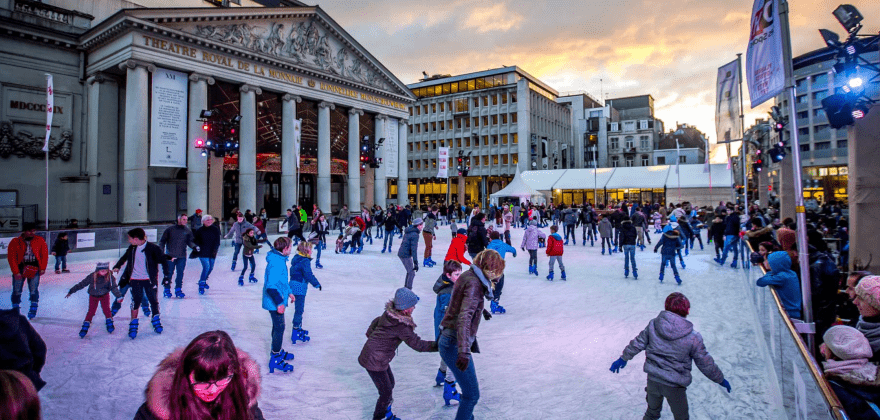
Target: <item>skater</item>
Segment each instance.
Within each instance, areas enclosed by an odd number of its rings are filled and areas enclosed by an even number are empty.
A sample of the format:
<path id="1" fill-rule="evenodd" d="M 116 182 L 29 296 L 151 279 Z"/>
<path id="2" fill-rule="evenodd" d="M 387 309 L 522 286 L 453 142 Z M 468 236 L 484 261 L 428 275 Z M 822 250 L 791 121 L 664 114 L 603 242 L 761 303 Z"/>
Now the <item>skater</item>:
<path id="1" fill-rule="evenodd" d="M 175 285 L 175 295 L 178 299 L 186 297 L 182 290 L 182 282 L 187 260 L 187 246 L 199 252 L 199 247 L 195 244 L 192 231 L 188 228 L 188 218 L 186 214 L 178 215 L 177 224 L 166 228 L 161 238 L 158 243 L 159 248 L 164 252 L 171 257 L 171 263 L 166 266 L 165 277 L 171 278 L 176 270 Z M 171 298 L 170 284 L 164 287 L 164 298 Z"/>
<path id="2" fill-rule="evenodd" d="M 201 227 L 196 230 L 194 234 L 194 242 L 198 245 L 199 249 L 197 256 L 202 266 L 202 270 L 199 281 L 199 293 L 203 295 L 205 290 L 209 289 L 207 281 L 213 269 L 214 265 L 221 241 L 221 232 L 214 219 L 211 215 L 202 216 Z"/>
<path id="3" fill-rule="evenodd" d="M 704 226 L 701 222 L 698 217 L 694 216 L 690 218 L 689 224 L 692 231 L 692 235 L 690 241 L 690 246 L 693 250 L 695 241 L 699 243 L 700 247 L 700 251 L 704 249 L 703 242 L 701 236 L 701 231 Z"/>
<path id="4" fill-rule="evenodd" d="M 291 338 L 293 345 L 298 340 L 303 342 L 310 341 L 309 331 L 302 329 L 302 320 L 307 290 L 307 283 L 322 291 L 322 287 L 312 272 L 311 267 L 311 260 L 312 244 L 309 242 L 301 242 L 297 247 L 297 254 L 293 257 L 290 267 L 290 293 L 294 295 L 295 312 L 293 318 L 293 326 Z"/>
<path id="5" fill-rule="evenodd" d="M 537 228 L 538 221 L 534 220 L 531 220 L 523 235 L 523 239 L 521 245 L 521 249 L 529 252 L 529 273 L 538 276 L 537 265 L 537 251 L 539 246 L 538 241 L 547 237 L 546 235 Z"/>
<path id="6" fill-rule="evenodd" d="M 69 252 L 70 248 L 68 240 L 68 234 L 65 232 L 61 232 L 53 245 L 51 251 L 51 255 L 55 257 L 55 274 L 70 273 L 70 272 L 67 268 L 67 255 Z"/>
<path id="7" fill-rule="evenodd" d="M 47 348 L 45 342 L 29 321 L 15 309 L 4 310 L 0 308 L 0 348 L 0 371 L 16 371 L 27 377 L 37 391 L 41 389 L 47 384 L 39 375 L 46 362 Z M 5 395 L 0 392 L 0 398 Z"/>
<path id="8" fill-rule="evenodd" d="M 254 275 L 255 267 L 255 260 L 254 253 L 263 245 L 259 245 L 256 237 L 254 229 L 246 229 L 242 237 L 242 242 L 243 250 L 242 255 L 243 265 L 238 282 L 239 287 L 244 285 L 244 277 L 250 263 L 250 270 L 249 283 L 257 283 L 258 281 Z"/>
<path id="9" fill-rule="evenodd" d="M 645 247 L 645 235 L 647 228 L 647 221 L 645 215 L 641 212 L 640 208 L 636 207 L 631 218 L 632 226 L 634 227 L 637 235 L 637 245 L 643 252 Z"/>
<path id="10" fill-rule="evenodd" d="M 458 261 L 452 260 L 444 261 L 443 272 L 434 285 L 433 289 L 437 296 L 434 312 L 434 320 L 435 340 L 439 340 L 440 336 L 440 324 L 444 316 L 450 300 L 454 284 L 460 276 L 462 271 L 462 266 Z M 441 357 L 440 365 L 435 380 L 436 386 L 444 386 L 443 396 L 447 406 L 450 400 L 460 401 L 460 395 L 457 390 L 454 376 Z"/>
<path id="11" fill-rule="evenodd" d="M 611 223 L 613 229 L 612 242 L 614 246 L 614 250 L 611 252 L 620 252 L 621 250 L 619 247 L 620 223 L 623 219 L 624 212 L 620 209 L 614 209 L 611 214 L 607 217 Z"/>
<path id="12" fill-rule="evenodd" d="M 294 206 L 294 209 L 287 209 L 285 222 L 288 230 L 287 237 L 295 240 L 294 245 L 300 241 L 304 241 L 305 239 L 302 232 L 302 226 L 300 223 L 300 216 L 298 212 Z"/>
<path id="13" fill-rule="evenodd" d="M 203 213 L 202 209 L 196 209 L 193 215 L 189 216 L 189 222 L 191 231 L 194 233 L 203 225 Z"/>
<path id="14" fill-rule="evenodd" d="M 363 242 L 369 241 L 371 245 L 373 241 L 372 235 L 372 231 L 373 221 L 371 213 L 365 205 L 361 212 L 360 217 L 364 224 L 363 228 L 364 234 L 359 249 L 363 247 Z"/>
<path id="15" fill-rule="evenodd" d="M 638 233 L 633 222 L 628 215 L 624 215 L 622 220 L 620 229 L 621 231 L 620 236 L 621 246 L 623 250 L 625 263 L 624 270 L 624 275 L 627 279 L 629 275 L 630 262 L 632 265 L 632 271 L 634 279 L 638 279 L 638 274 L 635 259 L 635 252 Z"/>
<path id="16" fill-rule="evenodd" d="M 160 265 L 164 272 L 168 272 L 168 261 L 160 247 L 147 241 L 145 231 L 141 228 L 130 229 L 127 234 L 130 245 L 114 266 L 113 270 L 116 274 L 124 263 L 128 263 L 120 278 L 119 284 L 120 288 L 124 287 L 130 284 L 132 293 L 132 300 L 131 319 L 129 327 L 129 337 L 132 339 L 136 338 L 139 324 L 138 319 L 138 309 L 145 295 L 148 300 L 153 314 L 151 322 L 155 332 L 160 335 L 163 330 L 160 320 L 159 304 L 157 298 L 159 269 Z M 170 277 L 165 277 L 162 282 L 167 288 L 170 284 Z"/>
<path id="17" fill-rule="evenodd" d="M 613 227 L 609 218 L 603 215 L 599 215 L 598 231 L 599 231 L 601 245 L 602 247 L 602 254 L 605 255 L 605 246 L 607 242 L 609 255 L 612 255 L 612 241 Z"/>
<path id="18" fill-rule="evenodd" d="M 492 299 L 492 284 L 504 274 L 505 262 L 496 251 L 487 249 L 476 256 L 470 269 L 462 274 L 455 283 L 449 305 L 441 323 L 441 336 L 438 344 L 441 357 L 452 372 L 461 389 L 461 396 L 455 420 L 468 420 L 472 418 L 474 408 L 479 399 L 479 387 L 474 362 L 470 352 L 480 353 L 477 339 L 481 314 L 488 319 L 492 317 L 484 309 L 484 299 Z"/>
<path id="19" fill-rule="evenodd" d="M 334 229 L 339 229 L 341 234 L 343 230 L 347 225 L 350 216 L 350 212 L 347 205 L 343 205 L 337 214 L 334 226 Z"/>
<path id="20" fill-rule="evenodd" d="M 515 223 L 513 214 L 509 211 L 509 205 L 504 205 L 503 210 L 502 216 L 504 224 L 504 231 L 503 235 L 505 243 L 512 246 L 511 240 L 511 236 L 510 232 L 513 224 Z"/>
<path id="21" fill-rule="evenodd" d="M 470 218 L 470 223 L 468 229 L 468 238 L 467 242 L 468 248 L 468 253 L 472 259 L 480 252 L 486 249 L 489 242 L 488 233 L 485 225 L 486 215 L 483 213 L 478 213 Z"/>
<path id="22" fill-rule="evenodd" d="M 721 216 L 717 216 L 712 220 L 712 225 L 709 231 L 709 235 L 711 239 L 714 244 L 716 259 L 720 259 L 722 251 L 724 247 L 724 234 L 725 226 L 724 221 Z"/>
<path id="23" fill-rule="evenodd" d="M 662 226 L 661 222 L 662 222 L 663 217 L 659 211 L 660 210 L 655 210 L 652 215 L 651 217 L 653 222 L 654 228 L 654 233 L 656 234 L 660 234 L 661 232 Z"/>
<path id="24" fill-rule="evenodd" d="M 684 295 L 676 292 L 669 295 L 665 302 L 665 310 L 649 322 L 647 326 L 624 350 L 620 358 L 612 364 L 610 371 L 617 373 L 642 350 L 646 352 L 644 370 L 647 374 L 647 409 L 642 420 L 655 420 L 660 418 L 664 398 L 668 402 L 675 420 L 685 420 L 689 418 L 687 388 L 692 382 L 691 370 L 692 364 L 696 364 L 699 370 L 709 379 L 723 387 L 730 393 L 732 388 L 705 347 L 701 335 L 693 329 L 693 324 L 686 319 L 690 308 L 690 303 Z"/>
<path id="25" fill-rule="evenodd" d="M 727 216 L 724 222 L 724 245 L 721 257 L 715 259 L 716 262 L 723 266 L 727 258 L 728 253 L 731 249 L 733 252 L 733 261 L 730 268 L 737 268 L 737 263 L 739 254 L 740 242 L 740 238 L 739 236 L 741 228 L 740 221 L 740 214 L 736 208 L 734 211 Z"/>
<path id="26" fill-rule="evenodd" d="M 348 227 L 344 230 L 343 239 L 343 244 L 342 248 L 341 253 L 345 254 L 349 246 L 351 246 L 351 250 L 349 253 L 353 254 L 357 248 L 357 243 L 361 235 L 361 231 L 359 226 L 355 219 L 352 219 L 349 223 Z"/>
<path id="27" fill-rule="evenodd" d="M 27 281 L 30 297 L 30 309 L 27 316 L 29 320 L 36 317 L 39 301 L 39 284 L 41 276 L 45 273 L 48 262 L 48 248 L 44 239 L 36 235 L 37 227 L 35 223 L 24 222 L 21 235 L 14 238 L 9 242 L 7 250 L 7 260 L 13 276 L 13 284 L 11 300 L 13 310 L 19 310 L 24 282 Z"/>
<path id="28" fill-rule="evenodd" d="M 579 214 L 579 222 L 582 226 L 583 241 L 581 245 L 586 246 L 586 241 L 589 239 L 591 247 L 594 246 L 594 242 L 596 239 L 596 214 L 588 203 Z"/>
<path id="29" fill-rule="evenodd" d="M 266 258 L 267 265 L 264 274 L 264 283 L 262 297 L 262 308 L 268 311 L 272 321 L 271 342 L 271 348 L 269 366 L 270 373 L 277 369 L 283 372 L 290 372 L 294 367 L 286 362 L 294 358 L 294 355 L 283 350 L 282 345 L 285 326 L 284 315 L 289 300 L 292 304 L 296 299 L 290 288 L 289 277 L 287 263 L 292 246 L 292 239 L 284 237 L 280 237 L 274 241 L 272 250 L 267 253 Z"/>
<path id="30" fill-rule="evenodd" d="M 355 216 L 351 221 L 358 227 L 358 231 L 353 234 L 352 241 L 352 247 L 351 254 L 356 252 L 359 254 L 362 250 L 364 245 L 364 241 L 363 236 L 367 227 L 366 222 L 359 216 Z"/>
<path id="31" fill-rule="evenodd" d="M 554 265 L 558 260 L 562 280 L 566 280 L 565 268 L 562 261 L 563 247 L 562 237 L 558 233 L 558 225 L 553 225 L 550 227 L 551 233 L 548 239 L 546 253 L 549 258 L 549 273 L 546 279 L 552 281 L 554 278 Z"/>
<path id="32" fill-rule="evenodd" d="M 452 260 L 457 261 L 462 264 L 470 265 L 472 263 L 464 256 L 467 249 L 467 230 L 463 229 L 458 229 L 451 242 L 444 261 L 448 261 Z"/>
<path id="33" fill-rule="evenodd" d="M 260 367 L 247 353 L 236 347 L 228 334 L 223 331 L 211 331 L 200 334 L 183 349 L 177 349 L 160 362 L 144 393 L 146 398 L 135 415 L 134 420 L 190 419 L 195 420 L 265 420 L 256 400 L 260 393 Z"/>
<path id="34" fill-rule="evenodd" d="M 568 245 L 569 239 L 570 238 L 573 245 L 576 244 L 575 228 L 578 222 L 579 216 L 579 212 L 576 206 L 573 205 L 569 208 L 562 210 L 563 223 L 565 230 L 564 234 L 565 236 L 565 245 Z"/>
<path id="35" fill-rule="evenodd" d="M 675 259 L 677 253 L 682 246 L 680 236 L 678 230 L 670 229 L 669 231 L 665 232 L 654 248 L 654 254 L 662 247 L 661 255 L 662 255 L 661 267 L 659 277 L 660 282 L 662 282 L 664 278 L 664 274 L 667 263 L 670 264 L 676 281 L 680 285 L 682 282 L 677 269 Z"/>
<path id="36" fill-rule="evenodd" d="M 433 267 L 437 263 L 430 258 L 432 256 L 433 240 L 436 240 L 436 236 L 435 232 L 437 220 L 437 207 L 435 204 L 425 215 L 424 222 L 424 226 L 422 230 L 422 236 L 425 243 L 425 247 L 423 257 L 423 265 L 426 267 Z"/>
<path id="37" fill-rule="evenodd" d="M 491 241 L 487 248 L 498 252 L 503 260 L 508 252 L 512 253 L 512 254 L 515 259 L 517 255 L 515 248 L 503 242 L 499 232 L 493 231 L 490 235 Z M 490 307 L 491 313 L 506 313 L 506 309 L 502 306 L 499 303 L 504 284 L 504 275 L 502 275 L 495 286 L 493 293 L 494 297 L 491 302 Z M 560 261 L 560 267 L 562 267 L 561 260 Z"/>
<path id="38" fill-rule="evenodd" d="M 405 287 L 411 291 L 415 274 L 419 268 L 417 256 L 418 252 L 418 245 L 419 233 L 424 223 L 420 217 L 414 220 L 412 225 L 406 228 L 405 232 L 405 236 L 402 241 L 397 254 L 407 272 L 405 279 Z"/>
<path id="39" fill-rule="evenodd" d="M 384 232 L 383 246 L 382 253 L 388 252 L 392 252 L 394 232 L 398 227 L 396 214 L 393 209 L 393 207 L 389 207 L 388 211 L 383 222 Z"/>
<path id="40" fill-rule="evenodd" d="M 393 400 L 392 396 L 395 380 L 389 364 L 394 357 L 401 342 L 405 342 L 409 347 L 418 352 L 434 352 L 438 351 L 437 341 L 423 341 L 415 332 L 416 325 L 412 318 L 412 314 L 419 299 L 409 288 L 399 288 L 396 292 L 394 298 L 386 304 L 384 313 L 372 321 L 366 332 L 367 339 L 358 358 L 358 362 L 368 373 L 378 391 L 379 395 L 373 414 L 372 419 L 377 420 L 385 419 L 392 420 L 401 420 L 392 413 L 391 405 Z"/>
<path id="41" fill-rule="evenodd" d="M 250 223 L 245 221 L 243 215 L 239 211 L 236 215 L 237 221 L 231 225 L 227 233 L 224 237 L 224 239 L 233 238 L 234 253 L 232 259 L 231 271 L 235 271 L 238 256 L 242 246 L 242 235 L 246 229 L 255 229 L 257 234 L 260 233 L 258 229 Z M 301 236 L 301 228 L 300 230 L 300 238 Z M 290 233 L 287 237 L 291 237 Z"/>
<path id="42" fill-rule="evenodd" d="M 680 262 L 683 269 L 686 267 L 682 256 L 681 249 L 687 247 L 687 241 L 682 231 L 681 226 L 678 222 L 678 218 L 673 214 L 669 216 L 667 225 L 664 227 L 663 232 L 675 231 L 678 233 L 680 241 L 682 242 L 680 247 L 676 250 L 676 254 Z"/>
<path id="43" fill-rule="evenodd" d="M 317 253 L 315 266 L 318 270 L 323 268 L 320 261 L 322 250 L 326 248 L 326 235 L 330 232 L 329 222 L 327 222 L 324 214 L 321 214 L 313 220 L 310 234 L 309 235 L 308 241 L 312 243 L 317 250 Z"/>
<path id="44" fill-rule="evenodd" d="M 106 319 L 106 328 L 109 334 L 114 331 L 113 316 L 111 313 L 109 295 L 112 292 L 118 302 L 122 301 L 123 297 L 117 285 L 115 277 L 110 272 L 108 262 L 99 262 L 96 266 L 96 270 L 70 289 L 65 298 L 69 298 L 74 293 L 88 286 L 89 302 L 88 310 L 81 329 L 79 336 L 84 339 L 89 329 L 99 303 Z"/>

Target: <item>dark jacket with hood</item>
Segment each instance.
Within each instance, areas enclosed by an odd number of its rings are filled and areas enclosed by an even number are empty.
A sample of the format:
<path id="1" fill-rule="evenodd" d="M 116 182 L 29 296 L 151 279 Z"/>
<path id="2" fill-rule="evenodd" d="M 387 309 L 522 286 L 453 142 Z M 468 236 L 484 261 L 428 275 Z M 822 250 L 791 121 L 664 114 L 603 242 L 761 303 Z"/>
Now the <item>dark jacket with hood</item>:
<path id="1" fill-rule="evenodd" d="M 726 217 L 724 224 L 725 224 L 724 235 L 727 236 L 735 235 L 738 236 L 740 232 L 741 227 L 740 216 L 739 212 L 734 211 Z"/>
<path id="2" fill-rule="evenodd" d="M 401 244 L 398 250 L 398 257 L 403 258 L 412 258 L 416 267 L 418 264 L 418 244 L 420 233 L 418 226 L 410 226 L 405 229 Z"/>
<path id="3" fill-rule="evenodd" d="M 637 236 L 637 232 L 634 223 L 630 220 L 623 220 L 621 223 L 619 228 L 620 232 L 620 246 L 631 245 L 636 245 Z"/>
<path id="4" fill-rule="evenodd" d="M 372 321 L 366 333 L 368 340 L 364 345 L 358 359 L 360 365 L 369 371 L 385 371 L 394 357 L 399 345 L 403 342 L 417 352 L 438 352 L 437 341 L 423 341 L 415 332 L 416 325 L 411 316 L 405 315 L 394 309 L 392 301 L 386 304 L 384 313 Z"/>
<path id="5" fill-rule="evenodd" d="M 468 229 L 467 239 L 468 253 L 471 254 L 477 254 L 485 250 L 489 242 L 488 234 L 484 222 L 475 217 L 471 219 L 471 223 Z"/>
<path id="6" fill-rule="evenodd" d="M 154 283 L 158 283 L 159 267 L 161 265 L 163 269 L 163 273 L 167 272 L 167 268 L 168 260 L 158 245 L 146 241 L 143 251 L 149 279 Z M 130 280 L 133 269 L 134 254 L 138 247 L 134 245 L 130 245 L 120 259 L 116 263 L 113 268 L 117 269 L 127 262 L 126 267 L 121 276 L 118 284 L 120 288 L 128 285 Z"/>
<path id="7" fill-rule="evenodd" d="M 21 315 L 18 310 L 0 310 L 0 350 L 0 370 L 12 370 L 20 372 L 29 378 L 38 391 L 47 383 L 40 378 L 40 373 L 45 363 L 47 348 L 44 341 L 31 325 L 25 316 Z"/>
<path id="8" fill-rule="evenodd" d="M 791 260 L 787 252 L 782 251 L 778 251 L 770 254 L 767 259 L 771 272 L 758 279 L 756 283 L 759 286 L 774 286 L 781 301 L 788 315 L 792 318 L 801 318 L 802 304 L 800 283 L 795 272 L 791 270 Z"/>
<path id="9" fill-rule="evenodd" d="M 724 238 L 725 224 L 723 219 L 720 216 L 713 219 L 712 224 L 710 229 L 710 233 L 712 240 L 719 244 L 724 245 Z"/>
<path id="10" fill-rule="evenodd" d="M 472 265 L 470 269 L 462 274 L 454 285 L 449 305 L 441 322 L 442 334 L 450 334 L 456 338 L 459 354 L 479 353 L 479 347 L 476 341 L 476 337 L 484 307 L 484 299 L 493 297 L 492 288 L 489 281 L 478 267 Z"/>
<path id="11" fill-rule="evenodd" d="M 106 276 L 100 276 L 97 271 L 90 274 L 70 289 L 69 290 L 68 294 L 72 294 L 84 288 L 88 287 L 88 294 L 91 296 L 100 297 L 112 292 L 117 299 L 122 297 L 115 278 L 109 269 Z"/>
<path id="12" fill-rule="evenodd" d="M 145 401 L 135 415 L 134 420 L 170 420 L 169 404 L 171 388 L 176 370 L 185 349 L 179 348 L 165 358 L 159 365 L 156 372 L 148 383 L 145 392 Z M 258 398 L 261 391 L 261 384 L 260 367 L 248 354 L 240 349 L 237 349 L 240 365 L 246 380 L 246 388 L 249 406 L 249 418 L 241 420 L 265 420 L 258 404 Z"/>
<path id="13" fill-rule="evenodd" d="M 435 339 L 439 339 L 440 331 L 440 325 L 450 301 L 454 284 L 445 274 L 441 274 L 433 286 L 433 290 L 437 295 L 436 303 L 434 311 L 434 319 Z"/>
<path id="14" fill-rule="evenodd" d="M 52 247 L 51 252 L 55 254 L 55 256 L 65 256 L 69 253 L 70 249 L 69 243 L 69 239 L 64 239 L 58 238 L 55 242 Z"/>
<path id="15" fill-rule="evenodd" d="M 679 233 L 675 230 L 666 231 L 655 246 L 654 251 L 655 252 L 662 247 L 661 255 L 673 257 L 677 254 L 677 250 L 681 248 L 681 242 Z"/>

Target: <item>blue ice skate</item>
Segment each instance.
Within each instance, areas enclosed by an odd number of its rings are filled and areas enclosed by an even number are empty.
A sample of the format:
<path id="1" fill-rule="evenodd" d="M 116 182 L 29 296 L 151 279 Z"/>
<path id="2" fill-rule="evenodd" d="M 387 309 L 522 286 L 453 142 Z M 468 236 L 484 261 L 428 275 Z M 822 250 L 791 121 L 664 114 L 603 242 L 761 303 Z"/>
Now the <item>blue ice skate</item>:
<path id="1" fill-rule="evenodd" d="M 437 375 L 435 377 L 435 381 L 436 385 L 435 386 L 439 387 L 444 385 L 445 381 L 446 374 L 442 370 L 438 369 Z"/>
<path id="2" fill-rule="evenodd" d="M 322 264 L 318 261 L 316 261 L 315 267 L 318 269 L 322 269 L 324 268 Z"/>
<path id="3" fill-rule="evenodd" d="M 459 401 L 460 403 L 461 396 L 457 390 L 454 382 L 445 382 L 444 386 L 444 390 L 443 397 L 446 406 L 450 406 L 450 401 Z"/>
<path id="4" fill-rule="evenodd" d="M 183 293 L 181 288 L 176 288 L 175 291 L 175 297 L 180 299 L 185 298 L 185 294 Z"/>
<path id="5" fill-rule="evenodd" d="M 249 279 L 248 278 L 249 283 L 257 283 L 258 281 L 258 279 L 252 274 L 250 274 Z"/>
<path id="6" fill-rule="evenodd" d="M 490 310 L 492 314 L 498 313 L 502 314 L 506 313 L 506 309 L 502 306 L 498 304 L 496 300 L 494 300 L 490 302 Z"/>
<path id="7" fill-rule="evenodd" d="M 270 374 L 274 372 L 277 368 L 279 370 L 283 373 L 292 372 L 294 367 L 283 360 L 282 353 L 270 353 L 270 361 L 268 365 Z"/>
<path id="8" fill-rule="evenodd" d="M 561 271 L 561 277 L 559 277 L 563 280 L 567 280 L 567 278 L 564 270 Z"/>
<path id="9" fill-rule="evenodd" d="M 680 277 L 676 275 L 675 278 L 676 281 L 678 285 L 681 285 L 682 283 L 682 281 Z"/>
<path id="10" fill-rule="evenodd" d="M 554 272 L 552 271 L 551 270 L 546 278 L 546 279 L 550 281 L 553 281 L 554 277 Z"/>
<path id="11" fill-rule="evenodd" d="M 401 420 L 400 418 L 394 415 L 391 409 L 391 408 L 390 404 L 387 410 L 384 419 L 385 420 Z"/>
<path id="12" fill-rule="evenodd" d="M 114 325 L 113 320 L 112 318 L 107 318 L 106 321 L 106 328 L 108 332 L 108 333 L 112 333 L 115 329 Z"/>
<path id="13" fill-rule="evenodd" d="M 30 310 L 29 311 L 27 317 L 29 320 L 35 318 L 37 313 L 38 307 L 38 303 L 36 302 L 31 302 Z"/>
<path id="14" fill-rule="evenodd" d="M 296 344 L 297 341 L 306 342 L 311 341 L 307 331 L 301 329 L 293 328 L 292 332 L 291 337 L 292 344 Z"/>
<path id="15" fill-rule="evenodd" d="M 154 329 L 154 330 L 157 334 L 161 334 L 163 332 L 163 328 L 160 321 L 160 315 L 157 314 L 152 317 L 152 319 L 151 323 Z"/>
<path id="16" fill-rule="evenodd" d="M 170 289 L 170 287 L 166 287 L 164 288 L 163 297 L 167 298 L 171 298 L 172 296 Z"/>
<path id="17" fill-rule="evenodd" d="M 629 270 L 625 269 L 624 274 L 625 278 L 628 278 L 629 276 Z"/>
<path id="18" fill-rule="evenodd" d="M 79 332 L 79 336 L 82 338 L 84 338 L 88 332 L 90 326 L 90 322 L 88 321 L 84 321 L 82 327 L 81 331 Z"/>
<path id="19" fill-rule="evenodd" d="M 138 325 L 139 327 L 138 319 L 134 319 L 130 321 L 129 330 L 129 334 L 128 334 L 131 339 L 135 339 L 137 335 L 138 331 Z"/>

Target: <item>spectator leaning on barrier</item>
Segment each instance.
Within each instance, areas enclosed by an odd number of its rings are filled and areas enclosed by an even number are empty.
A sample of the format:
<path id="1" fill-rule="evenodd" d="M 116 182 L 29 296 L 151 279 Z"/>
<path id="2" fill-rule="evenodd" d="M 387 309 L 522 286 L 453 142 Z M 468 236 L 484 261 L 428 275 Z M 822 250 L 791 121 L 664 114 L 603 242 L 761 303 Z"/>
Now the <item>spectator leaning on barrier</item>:
<path id="1" fill-rule="evenodd" d="M 777 291 L 780 299 L 789 317 L 800 319 L 802 316 L 802 308 L 800 284 L 796 273 L 790 269 L 791 261 L 787 253 L 781 251 L 772 253 L 767 257 L 771 272 L 758 279 L 756 283 L 760 287 L 773 286 Z"/>

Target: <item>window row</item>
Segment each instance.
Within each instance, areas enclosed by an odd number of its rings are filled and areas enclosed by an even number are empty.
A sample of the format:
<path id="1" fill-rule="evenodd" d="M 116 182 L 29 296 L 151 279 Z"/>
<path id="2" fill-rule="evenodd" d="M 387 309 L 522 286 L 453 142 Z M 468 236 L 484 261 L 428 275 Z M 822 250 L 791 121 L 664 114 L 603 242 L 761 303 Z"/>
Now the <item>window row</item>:
<path id="1" fill-rule="evenodd" d="M 639 147 L 642 149 L 650 149 L 651 147 L 650 136 L 642 135 L 639 139 Z M 635 136 L 624 136 L 624 148 L 630 149 L 635 147 Z M 615 150 L 619 148 L 619 137 L 609 137 L 609 150 Z"/>
<path id="2" fill-rule="evenodd" d="M 626 167 L 631 167 L 635 166 L 635 156 L 628 156 L 624 159 L 624 163 Z M 619 156 L 611 156 L 611 167 L 620 167 L 620 160 Z M 650 166 L 650 161 L 648 155 L 641 155 L 641 166 Z M 664 158 L 662 157 L 658 157 L 658 162 Z M 684 158 L 684 156 L 681 157 Z"/>
<path id="3" fill-rule="evenodd" d="M 517 103 L 516 92 L 501 92 L 501 93 L 485 95 L 473 98 L 462 98 L 451 101 L 438 102 L 429 104 L 416 105 L 409 108 L 410 116 L 427 115 L 437 113 L 444 113 L 448 110 L 452 111 L 456 113 L 468 112 L 470 104 L 473 103 L 473 108 L 486 107 L 490 105 L 496 106 L 500 104 Z"/>
<path id="4" fill-rule="evenodd" d="M 514 124 L 518 122 L 517 113 L 515 113 L 476 117 L 466 118 L 418 124 L 410 124 L 408 133 L 415 134 L 433 132 L 451 129 L 457 129 L 498 126 L 510 123 Z"/>
<path id="5" fill-rule="evenodd" d="M 471 156 L 470 159 L 471 170 L 481 166 L 486 167 L 494 165 L 499 165 L 518 164 L 518 154 L 501 154 L 503 155 L 481 156 Z M 437 170 L 437 159 L 419 159 L 409 161 L 409 170 Z M 449 158 L 448 167 L 452 176 L 458 171 L 458 164 L 455 158 Z"/>
<path id="6" fill-rule="evenodd" d="M 423 98 L 484 89 L 509 84 L 507 75 L 496 75 L 476 78 L 455 82 L 440 84 L 433 86 L 412 89 L 413 94 L 418 98 Z"/>
<path id="7" fill-rule="evenodd" d="M 448 147 L 465 148 L 482 146 L 497 145 L 518 144 L 518 133 L 511 134 L 489 135 L 485 135 L 481 137 L 470 137 L 454 139 L 410 142 L 408 146 L 410 152 L 434 151 L 439 147 Z"/>
<path id="8" fill-rule="evenodd" d="M 622 125 L 618 122 L 611 122 L 609 125 L 608 130 L 614 132 L 621 131 L 625 132 L 629 132 L 636 131 L 636 121 L 624 121 Z M 647 130 L 654 128 L 650 120 L 638 120 L 638 130 Z"/>

